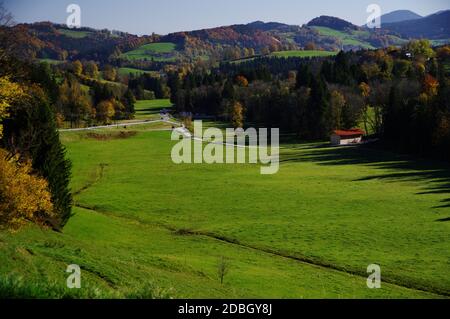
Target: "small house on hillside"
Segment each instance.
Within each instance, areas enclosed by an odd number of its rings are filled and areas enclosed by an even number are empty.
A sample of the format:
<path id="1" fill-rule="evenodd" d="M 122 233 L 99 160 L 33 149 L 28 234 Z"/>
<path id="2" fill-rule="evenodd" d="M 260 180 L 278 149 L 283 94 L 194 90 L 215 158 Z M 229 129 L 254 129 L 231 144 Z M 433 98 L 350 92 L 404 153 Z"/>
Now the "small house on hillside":
<path id="1" fill-rule="evenodd" d="M 360 144 L 365 133 L 363 130 L 359 129 L 353 129 L 349 130 L 336 130 L 331 136 L 331 144 L 334 145 L 347 145 Z"/>

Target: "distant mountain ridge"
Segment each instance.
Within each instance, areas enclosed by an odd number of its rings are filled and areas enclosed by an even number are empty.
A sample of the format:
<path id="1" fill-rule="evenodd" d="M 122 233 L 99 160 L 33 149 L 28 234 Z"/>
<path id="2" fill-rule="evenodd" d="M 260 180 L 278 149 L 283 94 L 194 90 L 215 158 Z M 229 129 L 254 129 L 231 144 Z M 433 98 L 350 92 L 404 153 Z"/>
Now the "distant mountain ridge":
<path id="1" fill-rule="evenodd" d="M 446 10 L 425 17 L 420 19 L 410 20 L 393 23 L 385 23 L 383 26 L 384 29 L 397 34 L 402 37 L 407 39 L 414 38 L 425 38 L 433 40 L 436 39 L 450 39 L 450 10 Z"/>
<path id="2" fill-rule="evenodd" d="M 69 29 L 65 26 L 46 22 L 19 25 L 28 29 L 29 34 L 39 41 L 34 41 L 38 58 L 63 59 L 88 59 L 107 62 L 111 57 L 118 59 L 126 53 L 153 43 L 168 43 L 175 44 L 171 58 L 163 57 L 165 62 L 176 59 L 184 61 L 190 61 L 212 57 L 215 60 L 232 60 L 241 57 L 250 57 L 269 54 L 276 51 L 316 50 L 331 51 L 384 48 L 390 46 L 400 46 L 412 39 L 426 38 L 432 40 L 434 45 L 450 43 L 450 10 L 440 12 L 419 19 L 414 13 L 403 10 L 383 16 L 392 20 L 416 18 L 397 22 L 384 23 L 381 29 L 370 29 L 358 26 L 339 18 L 328 16 L 319 16 L 303 26 L 272 22 L 255 21 L 247 24 L 238 24 L 213 28 L 173 33 L 166 35 L 137 36 L 121 32 L 113 32 L 88 28 L 76 29 Z M 154 55 L 149 48 L 142 50 L 152 57 L 142 61 L 151 63 Z"/>
<path id="3" fill-rule="evenodd" d="M 384 24 L 400 22 L 406 21 L 415 20 L 423 18 L 423 17 L 409 10 L 398 10 L 391 12 L 381 16 L 381 21 L 382 25 Z"/>

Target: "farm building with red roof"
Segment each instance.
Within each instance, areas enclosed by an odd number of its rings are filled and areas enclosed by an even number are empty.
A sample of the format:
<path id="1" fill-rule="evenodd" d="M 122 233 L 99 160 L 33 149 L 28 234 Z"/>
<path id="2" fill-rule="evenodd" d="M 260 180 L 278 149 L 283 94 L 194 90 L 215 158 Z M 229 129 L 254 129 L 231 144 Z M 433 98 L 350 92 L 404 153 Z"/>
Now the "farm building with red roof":
<path id="1" fill-rule="evenodd" d="M 360 129 L 353 129 L 349 130 L 335 130 L 331 136 L 331 141 L 332 145 L 345 145 L 360 144 L 362 141 L 363 136 L 365 135 L 365 131 L 364 131 Z"/>

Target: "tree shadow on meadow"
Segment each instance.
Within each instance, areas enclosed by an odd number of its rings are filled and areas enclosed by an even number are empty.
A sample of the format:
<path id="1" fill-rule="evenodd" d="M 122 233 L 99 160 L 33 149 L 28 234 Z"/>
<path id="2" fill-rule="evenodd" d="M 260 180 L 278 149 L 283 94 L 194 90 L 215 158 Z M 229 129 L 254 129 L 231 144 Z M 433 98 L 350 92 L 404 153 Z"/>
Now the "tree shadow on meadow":
<path id="1" fill-rule="evenodd" d="M 353 180 L 359 182 L 372 180 L 415 181 L 421 182 L 424 187 L 424 191 L 417 193 L 417 195 L 440 194 L 449 195 L 449 198 L 443 200 L 432 208 L 435 209 L 450 208 L 450 164 L 443 162 L 433 160 L 419 159 L 367 146 L 337 147 L 333 147 L 327 144 L 306 144 L 286 147 L 284 152 L 281 152 L 280 163 L 303 162 L 314 162 L 320 165 L 364 165 L 375 168 L 380 170 L 380 174 L 367 176 Z M 450 221 L 450 217 L 439 219 L 436 221 L 445 222 Z"/>
<path id="2" fill-rule="evenodd" d="M 169 108 L 167 107 L 162 107 L 152 108 L 150 107 L 148 108 L 136 110 L 136 114 L 142 116 L 159 115 L 161 112 L 169 110 Z"/>

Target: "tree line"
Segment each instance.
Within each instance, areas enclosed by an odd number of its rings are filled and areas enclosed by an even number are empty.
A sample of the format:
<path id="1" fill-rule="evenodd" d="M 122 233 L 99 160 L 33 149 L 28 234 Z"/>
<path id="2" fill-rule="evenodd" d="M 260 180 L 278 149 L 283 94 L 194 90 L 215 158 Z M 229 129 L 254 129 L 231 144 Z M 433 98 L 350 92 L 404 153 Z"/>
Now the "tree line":
<path id="1" fill-rule="evenodd" d="M 57 91 L 51 78 L 41 71 L 40 66 L 18 59 L 15 53 L 14 38 L 5 33 L 5 27 L 8 23 L 7 14 L 0 9 L 0 78 L 0 227 L 16 229 L 30 221 L 34 222 L 45 227 L 51 227 L 58 230 L 62 229 L 71 216 L 72 196 L 69 189 L 70 168 L 71 164 L 65 157 L 65 150 L 60 141 L 56 123 L 55 108 L 51 105 L 56 97 Z"/>
<path id="2" fill-rule="evenodd" d="M 175 71 L 168 73 L 168 84 L 172 93 L 171 98 L 179 113 L 197 115 L 210 115 L 234 124 L 246 126 L 253 125 L 279 128 L 283 131 L 293 133 L 304 139 L 327 139 L 332 131 L 339 129 L 363 128 L 368 134 L 381 138 L 384 143 L 402 151 L 450 159 L 450 131 L 449 80 L 450 46 L 432 47 L 427 40 L 415 40 L 401 47 L 389 47 L 385 49 L 350 52 L 340 52 L 336 57 L 320 58 L 262 58 L 240 63 L 225 63 L 211 70 L 192 70 L 185 75 Z"/>

